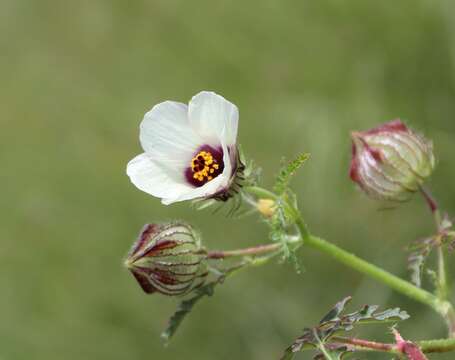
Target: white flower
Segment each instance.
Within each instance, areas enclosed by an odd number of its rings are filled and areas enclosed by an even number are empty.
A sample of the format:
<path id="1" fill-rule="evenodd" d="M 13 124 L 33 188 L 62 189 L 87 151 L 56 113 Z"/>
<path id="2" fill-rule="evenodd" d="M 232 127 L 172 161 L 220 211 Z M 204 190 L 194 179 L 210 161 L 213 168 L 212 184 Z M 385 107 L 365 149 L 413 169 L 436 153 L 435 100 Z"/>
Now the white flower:
<path id="1" fill-rule="evenodd" d="M 162 203 L 167 205 L 175 202 L 198 198 L 212 198 L 227 199 L 228 191 L 235 179 L 235 175 L 240 165 L 238 159 L 236 141 L 239 115 L 237 107 L 219 95 L 212 92 L 203 91 L 192 98 L 188 105 L 171 101 L 166 101 L 155 106 L 145 115 L 140 127 L 140 141 L 144 152 L 129 162 L 127 166 L 127 173 L 133 184 L 141 190 L 154 196 L 162 199 Z"/>

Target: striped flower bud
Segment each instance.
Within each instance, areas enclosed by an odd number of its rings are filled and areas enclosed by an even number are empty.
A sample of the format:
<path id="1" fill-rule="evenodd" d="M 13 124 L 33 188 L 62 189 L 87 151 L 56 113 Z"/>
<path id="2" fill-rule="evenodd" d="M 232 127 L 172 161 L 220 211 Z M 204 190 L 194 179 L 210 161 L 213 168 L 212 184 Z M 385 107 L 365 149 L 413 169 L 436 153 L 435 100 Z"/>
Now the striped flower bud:
<path id="1" fill-rule="evenodd" d="M 157 292 L 167 295 L 183 295 L 203 284 L 207 274 L 205 250 L 201 248 L 199 239 L 189 225 L 182 223 L 171 223 L 167 224 L 146 224 L 126 259 L 125 264 L 132 273 L 144 291 L 149 294 Z"/>
<path id="2" fill-rule="evenodd" d="M 352 141 L 352 158 L 349 177 L 363 189 L 366 194 L 373 198 L 381 200 L 404 201 L 408 199 L 413 192 L 417 191 L 426 178 L 430 177 L 435 165 L 432 142 L 414 132 L 399 120 L 394 120 L 378 127 L 364 132 L 355 132 L 351 133 Z"/>

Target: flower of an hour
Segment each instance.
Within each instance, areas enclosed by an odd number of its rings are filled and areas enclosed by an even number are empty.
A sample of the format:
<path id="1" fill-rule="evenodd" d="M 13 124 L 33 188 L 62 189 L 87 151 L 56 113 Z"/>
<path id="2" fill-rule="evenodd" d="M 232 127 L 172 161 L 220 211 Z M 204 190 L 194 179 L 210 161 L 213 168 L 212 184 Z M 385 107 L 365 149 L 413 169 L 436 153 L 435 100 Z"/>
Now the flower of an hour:
<path id="1" fill-rule="evenodd" d="M 203 91 L 194 96 L 188 105 L 172 101 L 166 101 L 156 105 L 150 111 L 146 113 L 140 127 L 140 141 L 144 152 L 129 162 L 127 166 L 127 173 L 133 184 L 141 190 L 156 197 L 161 198 L 164 205 L 186 200 L 202 198 L 213 198 L 225 200 L 229 197 L 229 190 L 235 183 L 237 173 L 241 168 L 236 143 L 239 116 L 237 107 L 221 96 L 212 92 Z"/>

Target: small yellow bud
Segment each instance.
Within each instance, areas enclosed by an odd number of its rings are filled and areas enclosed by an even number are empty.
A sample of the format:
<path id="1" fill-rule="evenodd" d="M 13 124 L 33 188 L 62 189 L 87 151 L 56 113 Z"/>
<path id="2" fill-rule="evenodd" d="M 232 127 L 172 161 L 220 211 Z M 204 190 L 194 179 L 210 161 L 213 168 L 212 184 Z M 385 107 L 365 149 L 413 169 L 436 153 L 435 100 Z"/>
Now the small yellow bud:
<path id="1" fill-rule="evenodd" d="M 263 215 L 268 218 L 272 217 L 275 211 L 276 206 L 275 205 L 275 201 L 271 199 L 259 199 L 257 203 L 257 208 L 259 212 Z"/>

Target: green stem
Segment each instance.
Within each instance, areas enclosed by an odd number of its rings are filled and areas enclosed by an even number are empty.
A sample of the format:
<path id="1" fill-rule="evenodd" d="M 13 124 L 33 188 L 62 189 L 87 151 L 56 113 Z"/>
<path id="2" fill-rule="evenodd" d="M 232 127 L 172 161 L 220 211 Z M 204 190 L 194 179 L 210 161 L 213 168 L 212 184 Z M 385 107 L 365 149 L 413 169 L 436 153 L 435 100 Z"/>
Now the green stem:
<path id="1" fill-rule="evenodd" d="M 438 262 L 438 276 L 437 293 L 438 297 L 442 300 L 448 300 L 448 288 L 447 273 L 445 263 L 445 258 L 444 249 L 439 245 L 437 250 Z M 420 191 L 424 198 L 433 216 L 436 228 L 437 234 L 439 234 L 441 230 L 441 224 L 442 222 L 439 207 L 437 202 L 431 194 L 426 188 L 422 187 L 421 186 Z"/>
<path id="2" fill-rule="evenodd" d="M 447 273 L 444 249 L 441 243 L 437 248 L 438 268 L 438 282 L 437 293 L 438 297 L 442 300 L 447 300 L 449 297 L 449 288 L 447 276 Z M 433 214 L 438 234 L 441 230 L 441 218 L 440 211 L 437 210 L 433 212 Z"/>
<path id="3" fill-rule="evenodd" d="M 316 329 L 313 329 L 313 335 L 317 341 L 318 343 L 318 348 L 324 356 L 325 359 L 328 360 L 334 360 L 334 359 L 331 354 L 327 350 L 324 344 L 319 337 L 317 332 Z"/>
<path id="4" fill-rule="evenodd" d="M 413 285 L 409 282 L 402 279 L 360 258 L 353 254 L 348 252 L 325 240 L 314 236 L 310 236 L 303 240 L 305 244 L 326 254 L 346 265 L 362 273 L 367 275 L 376 280 L 383 283 L 396 291 L 413 299 L 429 306 L 439 313 L 445 315 L 447 311 L 445 303 L 440 301 L 438 298 L 429 292 Z"/>
<path id="5" fill-rule="evenodd" d="M 436 293 L 439 299 L 446 302 L 449 297 L 449 285 L 448 283 L 444 249 L 442 244 L 438 244 L 437 251 L 438 276 L 437 283 L 437 289 Z M 441 232 L 442 220 L 440 210 L 437 202 L 431 194 L 426 188 L 422 187 L 421 186 L 420 191 L 424 198 L 433 216 L 438 237 Z M 445 317 L 449 330 L 449 337 L 455 337 L 455 312 L 453 307 L 449 307 Z"/>
<path id="6" fill-rule="evenodd" d="M 376 280 L 388 286 L 392 289 L 410 298 L 427 305 L 437 312 L 446 319 L 450 326 L 452 333 L 455 328 L 450 325 L 455 323 L 451 319 L 455 320 L 455 312 L 451 304 L 447 301 L 438 297 L 427 291 L 416 286 L 411 283 L 396 276 L 383 269 L 364 260 L 349 252 L 344 250 L 333 244 L 321 238 L 311 235 L 306 224 L 303 220 L 299 211 L 288 203 L 285 203 L 285 208 L 294 218 L 304 244 L 320 251 L 326 254 L 353 269 L 367 275 Z M 260 198 L 267 198 L 281 201 L 283 200 L 270 191 L 257 187 L 249 187 L 244 189 Z"/>
<path id="7" fill-rule="evenodd" d="M 437 248 L 438 258 L 438 289 L 437 293 L 438 297 L 442 300 L 447 300 L 448 298 L 448 285 L 446 268 L 445 263 L 445 257 L 444 250 L 441 245 Z"/>
<path id="8" fill-rule="evenodd" d="M 374 279 L 388 286 L 392 289 L 410 298 L 429 306 L 438 313 L 446 320 L 449 330 L 449 336 L 453 337 L 455 333 L 455 312 L 450 302 L 441 299 L 431 293 L 412 284 L 352 254 L 323 239 L 311 235 L 304 238 L 304 244 L 314 248 L 332 257 L 351 268 L 369 276 Z M 298 220 L 297 224 L 299 228 L 302 227 L 303 231 L 306 231 L 306 225 Z"/>
<path id="9" fill-rule="evenodd" d="M 455 350 L 455 339 L 439 339 L 437 340 L 432 340 L 420 341 L 416 343 L 421 347 L 421 348 L 424 353 L 440 353 L 447 352 Z"/>

